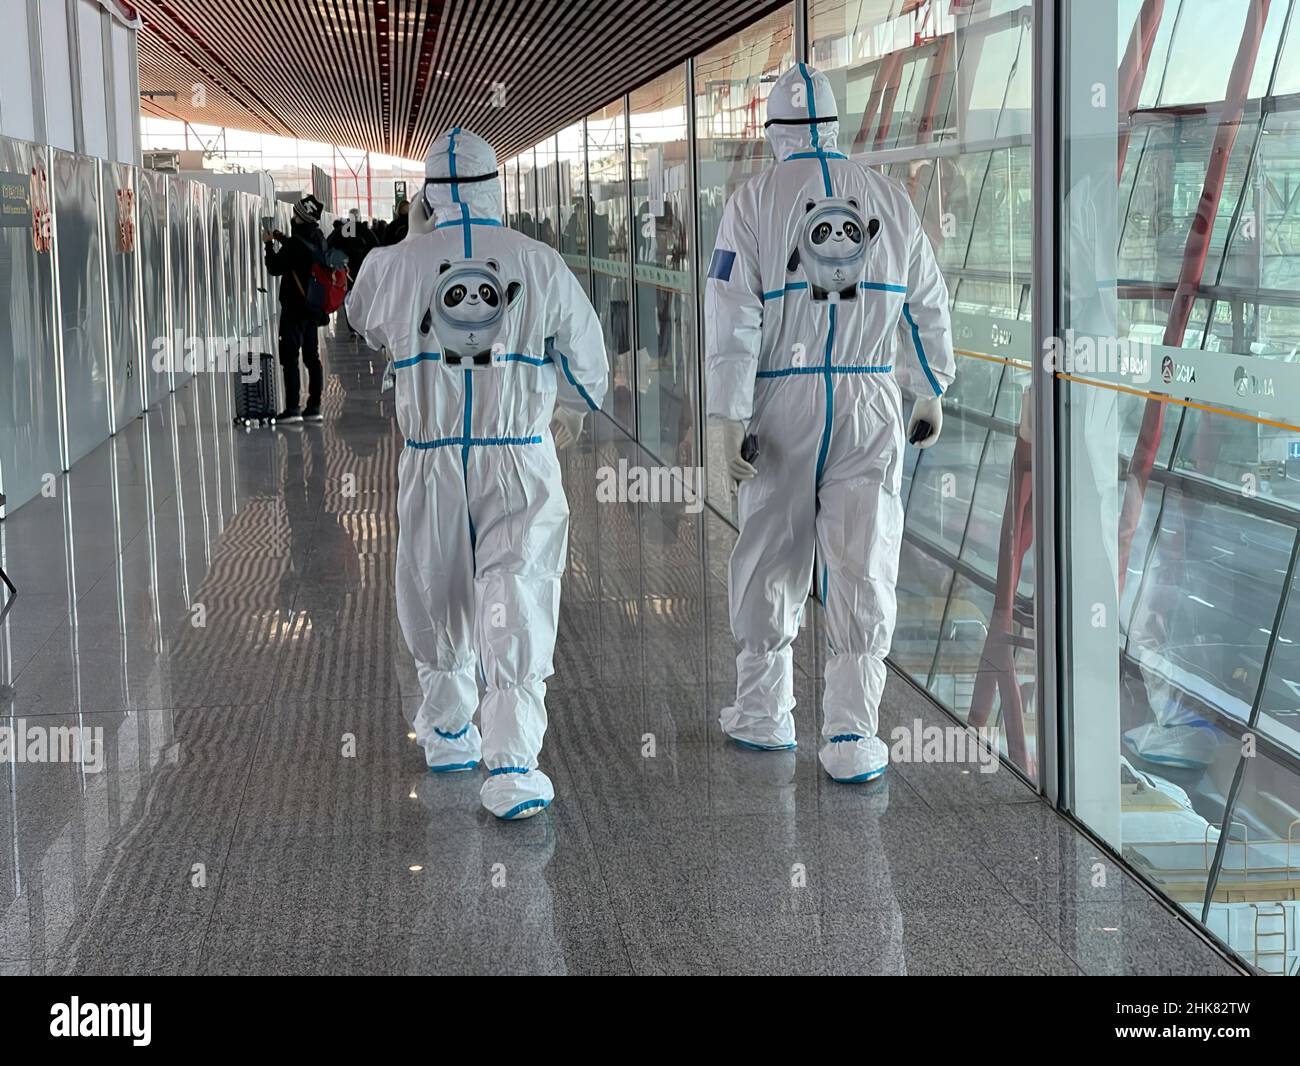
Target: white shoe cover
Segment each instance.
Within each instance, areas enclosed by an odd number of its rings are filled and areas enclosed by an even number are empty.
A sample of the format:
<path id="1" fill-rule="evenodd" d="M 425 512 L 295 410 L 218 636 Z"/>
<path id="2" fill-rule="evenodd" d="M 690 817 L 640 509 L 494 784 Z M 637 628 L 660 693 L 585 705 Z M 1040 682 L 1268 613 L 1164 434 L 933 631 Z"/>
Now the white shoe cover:
<path id="1" fill-rule="evenodd" d="M 742 746 L 753 750 L 770 751 L 789 751 L 797 747 L 793 714 L 787 712 L 778 718 L 767 716 L 760 717 L 740 711 L 732 705 L 723 709 L 719 717 L 719 723 L 724 733 Z"/>
<path id="2" fill-rule="evenodd" d="M 554 788 L 548 776 L 538 769 L 529 770 L 515 767 L 501 767 L 489 771 L 489 775 L 480 792 L 480 797 L 484 807 L 497 817 L 507 821 L 532 817 L 548 807 L 554 798 Z"/>
<path id="3" fill-rule="evenodd" d="M 819 757 L 823 767 L 833 780 L 840 783 L 863 783 L 880 777 L 888 767 L 889 759 L 887 746 L 877 737 L 864 737 L 854 734 L 848 734 L 829 739 L 821 748 Z"/>
<path id="4" fill-rule="evenodd" d="M 460 732 L 452 733 L 434 727 L 426 735 L 416 737 L 424 750 L 427 765 L 431 773 L 447 773 L 471 770 L 481 762 L 481 738 L 479 730 L 471 720 Z"/>

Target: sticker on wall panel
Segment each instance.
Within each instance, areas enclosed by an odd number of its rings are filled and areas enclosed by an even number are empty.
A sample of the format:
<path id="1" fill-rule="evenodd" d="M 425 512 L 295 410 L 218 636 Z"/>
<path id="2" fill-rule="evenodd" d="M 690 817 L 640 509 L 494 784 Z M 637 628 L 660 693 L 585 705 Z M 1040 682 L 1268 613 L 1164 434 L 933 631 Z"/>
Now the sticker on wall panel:
<path id="1" fill-rule="evenodd" d="M 0 172 L 0 228 L 24 228 L 31 223 L 30 188 L 30 175 L 26 174 Z"/>
<path id="2" fill-rule="evenodd" d="M 951 315 L 953 347 L 960 354 L 1010 362 L 1018 364 L 1027 364 L 1032 353 L 1033 337 L 1031 321 L 954 310 Z"/>
<path id="3" fill-rule="evenodd" d="M 36 163 L 30 170 L 31 214 L 31 230 L 34 250 L 39 253 L 49 252 L 52 245 L 52 214 L 48 175 L 43 165 Z"/>
<path id="4" fill-rule="evenodd" d="M 1246 354 L 1167 346 L 1141 336 L 1118 338 L 1081 333 L 1067 329 L 1062 336 L 1048 341 L 1043 360 L 1046 369 L 1070 380 L 1213 409 L 1229 408 L 1292 425 L 1300 423 L 1300 365 L 1294 353 Z"/>

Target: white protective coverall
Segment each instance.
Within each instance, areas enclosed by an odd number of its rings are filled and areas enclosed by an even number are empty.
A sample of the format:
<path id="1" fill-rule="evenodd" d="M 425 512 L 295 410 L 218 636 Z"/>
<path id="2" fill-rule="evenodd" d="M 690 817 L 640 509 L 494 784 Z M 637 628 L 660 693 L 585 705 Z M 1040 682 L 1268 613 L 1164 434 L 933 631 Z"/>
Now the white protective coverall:
<path id="1" fill-rule="evenodd" d="M 955 376 L 946 287 L 919 219 L 902 186 L 838 152 L 835 96 L 824 74 L 803 63 L 778 78 L 768 99 L 767 137 L 777 163 L 738 188 L 725 207 L 706 284 L 706 384 L 709 415 L 746 423 L 757 441 L 756 476 L 741 486 L 738 500 L 740 532 L 729 566 L 731 627 L 739 645 L 736 700 L 720 713 L 721 728 L 740 743 L 769 750 L 794 747 L 792 647 L 810 587 L 825 605 L 828 633 L 821 762 L 838 781 L 866 781 L 885 771 L 889 753 L 875 732 L 896 612 L 895 588 L 903 523 L 901 490 L 904 438 L 903 389 L 918 397 L 939 397 Z"/>
<path id="2" fill-rule="evenodd" d="M 432 771 L 469 770 L 482 761 L 489 772 L 481 793 L 484 806 L 501 818 L 528 817 L 551 803 L 554 788 L 537 764 L 546 726 L 545 679 L 550 677 L 568 535 L 568 508 L 549 424 L 557 403 L 580 412 L 598 409 L 607 388 L 607 363 L 600 323 L 576 279 L 555 250 L 502 226 L 495 151 L 479 137 L 456 128 L 436 139 L 426 164 L 425 204 L 414 203 L 411 213 L 430 211 L 430 219 L 384 255 L 371 253 L 348 299 L 348 319 L 372 346 L 388 346 L 396 372 L 396 420 L 406 443 L 399 465 L 396 589 L 399 620 L 417 668 L 423 697 L 413 727 Z M 480 705 L 482 734 L 471 720 Z"/>

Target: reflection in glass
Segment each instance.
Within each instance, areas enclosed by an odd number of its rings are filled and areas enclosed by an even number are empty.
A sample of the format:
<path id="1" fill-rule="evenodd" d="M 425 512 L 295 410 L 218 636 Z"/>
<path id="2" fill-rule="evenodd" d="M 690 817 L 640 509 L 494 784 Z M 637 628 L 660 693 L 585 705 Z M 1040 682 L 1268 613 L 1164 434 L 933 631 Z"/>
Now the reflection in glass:
<path id="1" fill-rule="evenodd" d="M 630 432 L 635 429 L 635 418 L 629 272 L 628 162 L 624 103 L 620 101 L 588 116 L 586 123 L 587 159 L 586 197 L 589 217 L 592 279 L 592 301 L 601 322 L 610 364 L 610 388 L 603 410 Z"/>
<path id="2" fill-rule="evenodd" d="M 585 204 L 585 139 L 584 124 L 580 121 L 560 131 L 556 137 L 556 148 L 558 175 L 558 219 L 559 251 L 590 297 L 591 291 L 590 265 L 588 259 L 588 222 Z"/>
<path id="3" fill-rule="evenodd" d="M 691 241 L 691 210 L 684 68 L 666 75 L 633 92 L 630 99 L 631 164 L 634 232 L 639 440 L 668 466 L 695 467 L 696 376 L 697 364 Z"/>

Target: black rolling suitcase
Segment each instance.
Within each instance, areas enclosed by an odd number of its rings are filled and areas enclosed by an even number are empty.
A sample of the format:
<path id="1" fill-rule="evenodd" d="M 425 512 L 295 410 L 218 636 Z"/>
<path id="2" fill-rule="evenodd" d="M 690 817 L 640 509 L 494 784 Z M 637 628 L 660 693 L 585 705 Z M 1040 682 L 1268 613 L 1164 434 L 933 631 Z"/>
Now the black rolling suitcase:
<path id="1" fill-rule="evenodd" d="M 278 372 L 275 356 L 262 352 L 258 358 L 259 375 L 255 381 L 245 381 L 241 375 L 236 383 L 235 423 L 247 426 L 268 424 L 278 412 L 276 395 Z"/>

